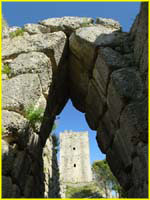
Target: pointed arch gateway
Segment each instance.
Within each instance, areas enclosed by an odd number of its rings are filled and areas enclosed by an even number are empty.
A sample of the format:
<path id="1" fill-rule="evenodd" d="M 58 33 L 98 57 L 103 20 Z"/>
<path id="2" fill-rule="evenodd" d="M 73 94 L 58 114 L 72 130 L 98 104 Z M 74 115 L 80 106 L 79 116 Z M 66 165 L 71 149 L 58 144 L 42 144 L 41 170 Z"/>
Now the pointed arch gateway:
<path id="1" fill-rule="evenodd" d="M 45 197 L 44 193 L 45 189 L 43 183 L 44 177 L 43 170 L 43 162 L 47 163 L 47 158 L 43 161 L 42 155 L 48 151 L 47 137 L 48 139 L 55 119 L 60 113 L 70 98 L 75 108 L 84 113 L 87 122 L 90 128 L 97 131 L 97 138 L 98 145 L 102 152 L 106 154 L 107 161 L 113 173 L 130 198 L 140 198 L 148 196 L 148 162 L 147 115 L 148 111 L 147 106 L 147 63 L 148 57 L 147 50 L 148 40 L 147 36 L 148 18 L 147 3 L 142 3 L 140 13 L 136 19 L 130 33 L 123 33 L 120 26 L 117 22 L 102 19 L 98 19 L 96 25 L 90 20 L 87 28 L 82 26 L 75 31 L 64 25 L 62 33 L 58 25 L 58 30 L 50 30 L 54 33 L 39 34 L 28 34 L 28 29 L 25 37 L 18 37 L 17 44 L 15 39 L 5 38 L 3 41 L 2 57 L 4 65 L 10 64 L 11 72 L 9 81 L 3 77 L 3 112 L 3 126 L 7 127 L 8 120 L 4 120 L 11 116 L 15 117 L 16 130 L 25 130 L 17 133 L 17 139 L 5 142 L 8 137 L 5 133 L 3 137 L 5 150 L 14 155 L 15 152 L 12 143 L 17 145 L 17 160 L 13 155 L 14 166 L 18 166 L 18 172 L 11 168 L 4 170 L 8 160 L 5 154 L 3 164 L 3 191 L 4 197 L 15 197 L 19 196 L 30 197 Z M 23 110 L 28 107 L 31 103 L 37 106 L 41 104 L 41 102 L 45 102 L 46 108 L 40 130 L 35 133 L 35 126 L 32 130 L 29 123 L 26 127 L 27 121 L 22 117 L 25 117 Z M 58 192 L 51 188 L 51 193 L 47 197 L 56 197 Z M 50 26 L 51 21 L 45 20 L 38 26 Z M 11 188 L 10 195 L 4 191 L 6 183 Z M 8 125 L 7 131 L 14 133 L 14 129 Z M 55 171 L 51 171 L 52 177 L 51 182 L 55 176 Z M 30 185 L 36 185 L 32 191 Z M 23 123 L 17 124 L 19 118 Z M 9 136 L 9 139 L 14 139 L 14 136 Z M 20 166 L 16 164 L 21 162 Z M 33 61 L 34 65 L 30 65 Z M 24 61 L 28 62 L 26 65 Z"/>

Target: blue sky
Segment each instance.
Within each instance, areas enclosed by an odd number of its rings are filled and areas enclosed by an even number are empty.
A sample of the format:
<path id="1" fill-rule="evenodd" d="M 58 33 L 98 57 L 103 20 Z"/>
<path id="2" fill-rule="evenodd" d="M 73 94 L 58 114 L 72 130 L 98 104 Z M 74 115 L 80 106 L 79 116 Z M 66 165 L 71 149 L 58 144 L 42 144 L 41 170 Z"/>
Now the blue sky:
<path id="1" fill-rule="evenodd" d="M 122 25 L 124 29 L 124 31 L 128 31 L 135 17 L 139 10 L 139 7 L 140 3 L 138 2 L 3 2 L 2 4 L 2 8 L 4 16 L 7 20 L 10 26 L 15 25 L 21 26 L 27 23 L 36 23 L 40 20 L 45 19 L 50 17 L 71 16 L 86 16 L 95 18 L 97 17 L 101 17 L 112 18 L 118 20 Z"/>
<path id="2" fill-rule="evenodd" d="M 140 2 L 2 2 L 2 12 L 5 18 L 10 26 L 22 26 L 27 23 L 36 23 L 40 20 L 53 17 L 71 16 L 75 16 L 94 17 L 92 18 L 101 17 L 112 18 L 119 21 L 123 28 L 123 31 L 129 31 L 135 17 L 138 13 L 140 8 Z M 76 110 L 72 105 L 71 101 L 69 101 L 64 109 L 60 115 L 60 119 L 58 122 L 58 126 L 56 130 L 56 135 L 65 130 L 82 131 L 88 131 L 89 133 L 90 144 L 91 164 L 95 160 L 99 160 L 104 159 L 105 155 L 101 153 L 98 147 L 95 138 L 97 132 L 90 130 L 87 124 L 83 114 Z"/>

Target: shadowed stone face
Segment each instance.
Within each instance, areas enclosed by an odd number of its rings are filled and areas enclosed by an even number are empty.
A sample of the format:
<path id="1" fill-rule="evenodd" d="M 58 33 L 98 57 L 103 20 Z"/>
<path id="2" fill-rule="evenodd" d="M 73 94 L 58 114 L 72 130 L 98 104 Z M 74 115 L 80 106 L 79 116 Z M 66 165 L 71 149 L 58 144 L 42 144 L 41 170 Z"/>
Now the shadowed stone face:
<path id="1" fill-rule="evenodd" d="M 55 118 L 63 109 L 69 98 L 71 99 L 74 106 L 80 111 L 85 113 L 85 117 L 90 128 L 97 131 L 97 141 L 100 148 L 105 154 L 111 170 L 127 193 L 127 197 L 134 198 L 147 198 L 148 194 L 147 185 L 148 155 L 147 151 L 148 145 L 148 126 L 147 117 L 148 113 L 147 74 L 148 69 L 147 30 L 148 25 L 147 20 L 147 3 L 142 3 L 140 13 L 135 22 L 129 34 L 121 32 L 119 23 L 112 20 L 97 18 L 97 24 L 93 24 L 92 18 L 87 18 L 85 27 L 85 19 L 76 17 L 67 17 L 55 19 L 48 19 L 40 22 L 40 25 L 27 25 L 24 34 L 13 38 L 3 37 L 2 42 L 2 68 L 3 72 L 2 93 L 2 135 L 3 180 L 2 184 L 3 198 L 57 198 L 64 195 L 60 191 L 59 175 L 54 142 L 50 134 Z M 78 140 L 71 143 L 78 144 L 71 147 L 72 153 L 76 152 L 77 147 L 86 152 L 86 148 L 82 148 Z M 89 166 L 84 166 L 84 174 L 77 174 L 84 179 L 90 171 Z M 82 167 L 86 162 L 72 162 L 73 171 L 77 169 L 79 164 Z M 31 105 L 35 108 L 26 115 L 27 111 Z M 44 116 L 41 121 L 36 114 Z M 86 154 L 85 159 L 89 159 L 88 154 Z M 85 138 L 82 143 L 87 143 Z M 91 181 L 91 176 L 87 178 Z"/>

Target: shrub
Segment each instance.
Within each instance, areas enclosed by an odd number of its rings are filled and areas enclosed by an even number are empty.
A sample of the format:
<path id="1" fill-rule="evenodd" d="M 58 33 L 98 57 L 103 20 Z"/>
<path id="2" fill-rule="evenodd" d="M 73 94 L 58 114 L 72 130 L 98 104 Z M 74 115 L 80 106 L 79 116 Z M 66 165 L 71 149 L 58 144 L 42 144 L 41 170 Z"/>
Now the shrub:
<path id="1" fill-rule="evenodd" d="M 13 38 L 19 36 L 23 36 L 24 34 L 24 29 L 22 28 L 23 29 L 19 29 L 13 32 L 10 32 L 9 34 L 10 38 Z"/>
<path id="2" fill-rule="evenodd" d="M 36 122 L 41 122 L 43 118 L 44 109 L 40 107 L 38 108 L 36 108 L 32 105 L 28 107 L 25 111 L 25 119 L 26 117 L 33 126 Z"/>
<path id="3" fill-rule="evenodd" d="M 8 64 L 4 64 L 2 71 L 2 73 L 8 75 L 6 76 L 10 77 L 11 71 L 11 69 Z"/>

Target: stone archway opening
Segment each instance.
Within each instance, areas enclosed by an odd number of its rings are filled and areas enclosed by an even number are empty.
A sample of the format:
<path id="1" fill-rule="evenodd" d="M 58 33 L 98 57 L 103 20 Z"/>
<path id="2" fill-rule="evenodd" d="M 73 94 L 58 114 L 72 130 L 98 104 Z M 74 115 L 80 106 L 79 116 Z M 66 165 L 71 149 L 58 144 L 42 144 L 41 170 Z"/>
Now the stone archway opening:
<path id="1" fill-rule="evenodd" d="M 59 116 L 59 120 L 55 122 L 57 127 L 54 131 L 59 138 L 59 150 L 57 156 L 59 165 L 60 183 L 60 193 L 62 198 L 71 198 L 71 196 L 75 198 L 76 196 L 81 197 L 84 195 L 84 197 L 92 196 L 96 198 L 96 197 L 106 196 L 101 183 L 101 189 L 96 181 L 93 175 L 92 170 L 92 164 L 97 160 L 102 160 L 105 158 L 104 154 L 101 154 L 96 141 L 96 132 L 91 130 L 88 126 L 84 116 L 81 112 L 77 111 L 73 106 L 70 100 L 69 100 L 62 112 Z M 77 193 L 76 189 L 78 191 L 78 195 Z M 112 193 L 110 190 L 110 195 Z"/>
<path id="2" fill-rule="evenodd" d="M 90 154 L 95 154 L 94 159 L 93 156 L 90 162 L 93 163 L 94 160 L 103 159 L 105 158 L 104 154 L 102 153 L 97 144 L 96 137 L 96 131 L 92 131 L 89 127 L 84 116 L 84 114 L 77 110 L 72 104 L 71 100 L 69 100 L 61 113 L 60 112 L 59 119 L 55 121 L 56 125 L 56 130 L 55 128 L 54 133 L 59 137 L 61 132 L 83 132 L 87 131 L 89 136 Z M 74 144 L 72 144 L 71 147 L 72 152 L 74 152 L 78 151 L 78 147 Z M 59 161 L 59 151 L 57 157 Z M 93 145 L 93 149 L 92 147 Z"/>

